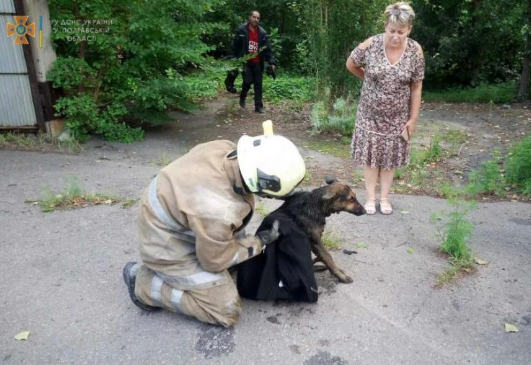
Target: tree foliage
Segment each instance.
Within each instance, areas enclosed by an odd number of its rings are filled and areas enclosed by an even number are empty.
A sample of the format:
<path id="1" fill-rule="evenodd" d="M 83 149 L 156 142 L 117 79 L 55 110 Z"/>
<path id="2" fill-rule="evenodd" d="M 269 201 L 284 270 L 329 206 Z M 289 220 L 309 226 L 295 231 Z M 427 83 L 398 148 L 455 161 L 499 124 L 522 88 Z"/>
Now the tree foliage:
<path id="1" fill-rule="evenodd" d="M 204 55 L 213 47 L 204 43 L 201 38 L 216 29 L 216 24 L 203 21 L 203 16 L 211 11 L 218 4 L 218 0 L 201 1 L 183 0 L 179 1 L 167 0 L 135 0 L 127 2 L 115 0 L 74 1 L 66 0 L 50 0 L 50 12 L 56 26 L 52 36 L 59 57 L 48 76 L 55 87 L 62 88 L 64 95 L 56 105 L 57 112 L 66 117 L 68 125 L 76 139 L 85 140 L 91 134 L 102 135 L 105 139 L 129 142 L 142 138 L 142 130 L 125 124 L 133 120 L 137 124 L 158 124 L 166 120 L 165 111 L 169 108 L 190 109 L 195 94 L 188 82 L 187 76 L 191 70 L 208 67 L 209 61 Z M 97 29 L 91 34 L 80 33 L 79 29 Z M 102 24 L 90 24 L 99 20 Z"/>
<path id="2" fill-rule="evenodd" d="M 65 117 L 75 137 L 84 141 L 91 134 L 98 134 L 110 140 L 132 141 L 142 137 L 141 126 L 159 124 L 167 120 L 166 111 L 172 109 L 192 110 L 195 99 L 216 93 L 216 83 L 223 78 L 224 70 L 240 66 L 241 61 L 225 61 L 221 58 L 228 52 L 236 27 L 246 21 L 252 9 L 261 13 L 261 25 L 269 32 L 280 72 L 309 76 L 317 80 L 315 93 L 330 111 L 337 98 L 349 100 L 358 96 L 360 82 L 345 70 L 345 61 L 352 49 L 368 37 L 383 32 L 383 11 L 390 2 L 381 0 L 271 0 L 267 2 L 252 0 L 133 0 L 126 2 L 115 0 L 49 0 L 51 17 L 55 24 L 52 36 L 59 58 L 48 76 L 63 94 L 55 109 Z M 417 15 L 411 35 L 424 49 L 427 69 L 424 84 L 426 89 L 439 90 L 450 86 L 473 87 L 502 83 L 513 85 L 520 81 L 519 96 L 528 97 L 531 51 L 531 33 L 528 21 L 531 11 L 531 0 L 412 0 L 411 4 Z M 81 25 L 61 26 L 62 22 L 100 20 L 112 21 L 111 25 L 97 25 L 91 26 L 99 31 L 92 40 L 83 39 L 83 34 L 72 34 L 71 29 L 87 28 Z"/>
<path id="3" fill-rule="evenodd" d="M 523 39 L 520 32 L 523 26 L 523 3 L 518 0 L 497 1 L 491 0 L 417 0 L 412 3 L 417 15 L 414 26 L 415 37 L 424 48 L 426 56 L 426 86 L 433 88 L 451 86 L 477 86 L 483 83 L 497 83 L 514 80 L 518 77 L 522 61 Z"/>

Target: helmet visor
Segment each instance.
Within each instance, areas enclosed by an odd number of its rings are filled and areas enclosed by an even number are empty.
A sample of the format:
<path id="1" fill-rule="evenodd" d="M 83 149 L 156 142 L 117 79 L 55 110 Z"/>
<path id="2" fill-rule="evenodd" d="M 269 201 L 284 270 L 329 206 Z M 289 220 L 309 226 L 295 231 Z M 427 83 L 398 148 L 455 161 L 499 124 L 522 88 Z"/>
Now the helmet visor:
<path id="1" fill-rule="evenodd" d="M 281 184 L 280 180 L 277 176 L 271 175 L 269 175 L 265 173 L 259 169 L 257 169 L 257 173 L 258 185 L 260 191 L 267 190 L 274 192 L 277 192 L 281 190 Z"/>

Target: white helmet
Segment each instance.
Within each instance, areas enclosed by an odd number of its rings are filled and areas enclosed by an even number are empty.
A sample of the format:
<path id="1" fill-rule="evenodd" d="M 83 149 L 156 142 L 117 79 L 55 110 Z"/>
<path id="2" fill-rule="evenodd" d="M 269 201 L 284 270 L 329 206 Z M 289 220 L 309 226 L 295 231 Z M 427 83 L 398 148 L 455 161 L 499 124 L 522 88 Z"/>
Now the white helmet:
<path id="1" fill-rule="evenodd" d="M 274 196 L 283 196 L 291 192 L 303 179 L 305 175 L 305 163 L 296 146 L 288 139 L 271 133 L 270 135 L 263 135 L 255 137 L 243 136 L 239 139 L 237 147 L 238 162 L 241 173 L 247 187 L 254 193 L 262 193 Z"/>

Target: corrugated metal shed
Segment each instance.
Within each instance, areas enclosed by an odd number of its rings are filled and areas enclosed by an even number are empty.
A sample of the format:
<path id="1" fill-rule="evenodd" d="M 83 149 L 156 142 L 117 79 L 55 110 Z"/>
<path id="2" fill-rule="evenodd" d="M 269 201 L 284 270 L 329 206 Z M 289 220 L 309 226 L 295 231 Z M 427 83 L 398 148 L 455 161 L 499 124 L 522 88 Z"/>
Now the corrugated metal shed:
<path id="1" fill-rule="evenodd" d="M 14 0 L 0 0 L 0 96 L 0 127 L 7 128 L 33 127 L 37 125 L 37 120 L 25 56 L 23 46 L 14 44 L 13 39 L 7 37 L 6 28 L 8 23 L 15 24 L 13 16 L 4 13 L 15 13 Z"/>
<path id="2" fill-rule="evenodd" d="M 0 94 L 2 97 L 0 100 L 0 126 L 5 127 L 11 127 L 15 128 L 33 126 L 37 123 L 32 97 L 30 90 L 30 84 L 27 75 L 0 75 Z"/>
<path id="3" fill-rule="evenodd" d="M 0 0 L 0 13 L 7 13 L 14 14 L 15 12 L 15 8 L 14 4 L 12 0 Z"/>
<path id="4" fill-rule="evenodd" d="M 14 44 L 13 39 L 7 37 L 6 28 L 8 23 L 15 24 L 13 16 L 9 15 L 0 15 L 0 28 L 2 36 L 0 38 L 0 74 L 11 73 L 27 73 L 26 63 L 23 52 L 23 46 Z"/>

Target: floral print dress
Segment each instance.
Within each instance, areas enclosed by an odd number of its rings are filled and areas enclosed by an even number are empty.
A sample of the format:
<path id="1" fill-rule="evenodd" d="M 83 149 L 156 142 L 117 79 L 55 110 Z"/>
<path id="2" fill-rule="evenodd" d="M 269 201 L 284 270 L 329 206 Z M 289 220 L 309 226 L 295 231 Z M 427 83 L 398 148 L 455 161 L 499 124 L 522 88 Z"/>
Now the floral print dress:
<path id="1" fill-rule="evenodd" d="M 365 49 L 356 48 L 352 52 L 350 57 L 356 65 L 363 67 L 365 72 L 357 113 L 356 126 L 352 140 L 351 151 L 355 164 L 387 169 L 403 166 L 409 164 L 409 143 L 401 139 L 400 134 L 405 123 L 409 120 L 410 112 L 410 83 L 421 81 L 424 77 L 424 58 L 419 53 L 419 44 L 408 37 L 406 46 L 399 60 L 393 65 L 389 62 L 385 53 L 384 42 L 384 33 L 373 37 L 371 45 Z"/>

